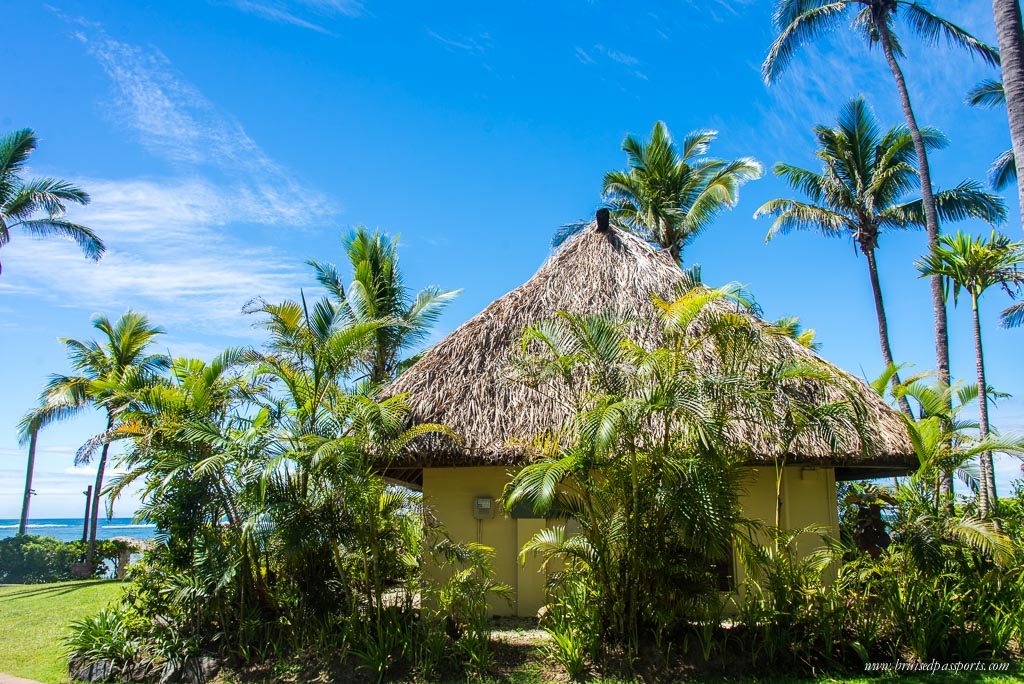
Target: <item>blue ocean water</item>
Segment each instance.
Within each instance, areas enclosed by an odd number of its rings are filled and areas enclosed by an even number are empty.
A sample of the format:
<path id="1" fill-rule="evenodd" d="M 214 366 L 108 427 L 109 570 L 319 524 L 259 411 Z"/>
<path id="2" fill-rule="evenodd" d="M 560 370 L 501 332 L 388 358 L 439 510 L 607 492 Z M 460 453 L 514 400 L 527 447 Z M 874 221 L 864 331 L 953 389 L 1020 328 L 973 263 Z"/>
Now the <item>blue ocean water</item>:
<path id="1" fill-rule="evenodd" d="M 50 519 L 42 518 L 40 519 L 30 519 L 27 530 L 28 534 L 54 537 L 64 541 L 81 540 L 84 522 L 82 518 L 66 518 Z M 108 518 L 100 517 L 97 528 L 97 539 L 107 539 L 118 537 L 128 537 L 144 540 L 152 539 L 155 533 L 155 524 L 133 523 L 132 518 Z M 0 538 L 15 536 L 20 522 L 16 519 L 0 519 Z"/>

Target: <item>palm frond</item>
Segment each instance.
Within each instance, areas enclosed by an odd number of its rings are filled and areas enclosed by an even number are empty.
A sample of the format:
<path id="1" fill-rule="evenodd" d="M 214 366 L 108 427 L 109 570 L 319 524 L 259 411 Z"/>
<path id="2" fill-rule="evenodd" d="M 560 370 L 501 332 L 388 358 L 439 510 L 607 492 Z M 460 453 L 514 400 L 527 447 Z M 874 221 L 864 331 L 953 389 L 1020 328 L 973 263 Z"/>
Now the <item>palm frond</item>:
<path id="1" fill-rule="evenodd" d="M 1006 102 L 1005 93 L 1002 82 L 997 80 L 989 79 L 981 82 L 968 92 L 966 100 L 967 104 L 974 107 L 993 108 L 1004 105 Z"/>
<path id="2" fill-rule="evenodd" d="M 761 68 L 762 76 L 767 84 L 772 84 L 788 67 L 798 49 L 818 37 L 834 30 L 840 23 L 850 3 L 846 1 L 804 0 L 786 0 L 778 3 L 773 16 L 773 23 L 779 31 L 779 35 L 772 44 Z"/>
<path id="3" fill-rule="evenodd" d="M 104 243 L 92 229 L 85 226 L 61 219 L 53 218 L 33 219 L 21 221 L 10 227 L 17 227 L 36 237 L 48 237 L 55 236 L 69 238 L 77 243 L 86 257 L 93 260 L 99 260 L 106 251 L 106 247 Z"/>
<path id="4" fill-rule="evenodd" d="M 936 44 L 944 38 L 949 45 L 965 49 L 971 54 L 980 58 L 990 66 L 999 66 L 1000 62 L 998 50 L 991 46 L 979 40 L 961 27 L 933 13 L 922 5 L 916 2 L 903 2 L 902 6 L 906 20 L 915 32 L 929 43 Z"/>
<path id="5" fill-rule="evenodd" d="M 1000 316 L 1002 327 L 1011 328 L 1019 327 L 1024 324 L 1024 302 L 1017 302 L 1002 311 Z"/>
<path id="6" fill-rule="evenodd" d="M 1017 171 L 1015 161 L 1015 155 L 1012 148 L 1005 151 L 994 160 L 988 171 L 988 179 L 991 187 L 998 191 L 1004 190 L 1017 180 Z"/>

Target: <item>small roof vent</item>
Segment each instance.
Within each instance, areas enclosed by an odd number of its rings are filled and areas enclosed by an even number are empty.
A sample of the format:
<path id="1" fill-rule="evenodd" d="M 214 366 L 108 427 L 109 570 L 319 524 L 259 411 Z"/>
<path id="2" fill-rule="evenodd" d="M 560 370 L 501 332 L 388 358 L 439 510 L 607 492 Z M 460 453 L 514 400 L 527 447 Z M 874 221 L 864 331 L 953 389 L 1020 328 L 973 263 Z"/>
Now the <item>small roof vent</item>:
<path id="1" fill-rule="evenodd" d="M 610 218 L 610 211 L 606 208 L 601 208 L 596 211 L 597 232 L 606 232 L 609 230 Z"/>

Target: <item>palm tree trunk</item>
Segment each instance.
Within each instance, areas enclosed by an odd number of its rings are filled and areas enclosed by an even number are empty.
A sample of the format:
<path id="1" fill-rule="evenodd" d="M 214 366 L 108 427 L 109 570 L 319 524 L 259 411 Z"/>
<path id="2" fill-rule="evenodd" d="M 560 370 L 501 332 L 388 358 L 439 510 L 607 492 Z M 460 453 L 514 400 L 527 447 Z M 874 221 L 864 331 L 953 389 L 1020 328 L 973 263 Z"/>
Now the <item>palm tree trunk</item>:
<path id="1" fill-rule="evenodd" d="M 682 269 L 681 252 L 683 247 L 679 244 L 673 243 L 669 248 L 669 252 L 674 262 Z"/>
<path id="2" fill-rule="evenodd" d="M 1017 182 L 1022 221 L 1024 221 L 1024 31 L 1019 0 L 993 0 L 993 14 L 997 31 L 1001 62 L 1001 69 L 1010 129 L 1017 170 Z"/>
<path id="3" fill-rule="evenodd" d="M 34 469 L 37 438 L 37 430 L 33 429 L 31 433 L 29 445 L 23 503 L 21 511 L 18 534 L 22 535 L 26 534 L 29 515 L 29 511 L 32 493 L 32 484 Z"/>
<path id="4" fill-rule="evenodd" d="M 989 422 L 987 408 L 987 389 L 984 362 L 981 329 L 977 295 L 972 293 L 972 310 L 974 329 L 974 338 L 976 354 L 976 366 L 978 389 L 979 415 L 979 431 L 982 439 L 987 438 L 989 433 Z M 979 459 L 981 474 L 980 511 L 983 517 L 994 511 L 997 499 L 992 456 L 990 452 L 982 453 Z"/>
<path id="5" fill-rule="evenodd" d="M 879 34 L 885 58 L 895 80 L 907 126 L 913 142 L 917 160 L 928 241 L 929 253 L 934 253 L 938 246 L 939 226 L 927 154 L 911 103 L 904 75 L 894 54 L 890 32 L 886 26 L 880 26 Z M 942 277 L 938 275 L 931 275 L 930 283 L 933 305 L 936 369 L 939 380 L 948 385 L 950 381 L 950 373 L 947 312 Z M 942 474 L 939 492 L 947 497 L 952 489 L 952 478 L 946 474 Z"/>
<path id="6" fill-rule="evenodd" d="M 104 442 L 101 452 L 94 486 L 91 513 L 90 529 L 86 557 L 86 564 L 92 566 L 94 562 L 97 543 L 97 531 L 100 501 L 105 470 L 110 443 Z M 108 415 L 106 432 L 109 433 L 113 426 L 113 415 Z"/>
<path id="7" fill-rule="evenodd" d="M 891 349 L 885 312 L 874 250 L 872 247 L 863 250 L 865 254 L 869 269 L 869 275 L 877 318 L 879 338 L 882 356 L 887 368 L 895 366 Z M 905 396 L 899 396 L 897 400 L 899 407 L 908 418 L 914 419 L 912 410 L 908 401 Z M 894 372 L 891 381 L 894 389 L 901 384 L 898 372 Z"/>
<path id="8" fill-rule="evenodd" d="M 91 519 L 91 506 L 93 489 L 93 485 L 88 485 L 87 489 L 84 493 L 86 500 L 84 512 L 83 529 L 81 540 L 82 543 L 88 543 L 89 524 Z"/>

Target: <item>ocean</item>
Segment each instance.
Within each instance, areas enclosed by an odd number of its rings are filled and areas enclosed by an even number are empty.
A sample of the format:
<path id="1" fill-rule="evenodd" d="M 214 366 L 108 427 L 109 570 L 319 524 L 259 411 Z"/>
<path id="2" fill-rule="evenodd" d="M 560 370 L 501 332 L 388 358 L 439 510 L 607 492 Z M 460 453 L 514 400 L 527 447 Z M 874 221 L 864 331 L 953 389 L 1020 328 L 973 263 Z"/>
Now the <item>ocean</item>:
<path id="1" fill-rule="evenodd" d="M 60 518 L 58 519 L 30 519 L 27 529 L 28 534 L 54 537 L 63 541 L 81 540 L 84 522 L 83 518 Z M 142 540 L 152 539 L 155 533 L 155 525 L 142 523 L 133 523 L 133 518 L 115 518 L 107 519 L 101 516 L 97 528 L 97 539 L 107 539 L 118 537 L 129 537 Z M 0 519 L 0 539 L 17 535 L 19 519 Z"/>

